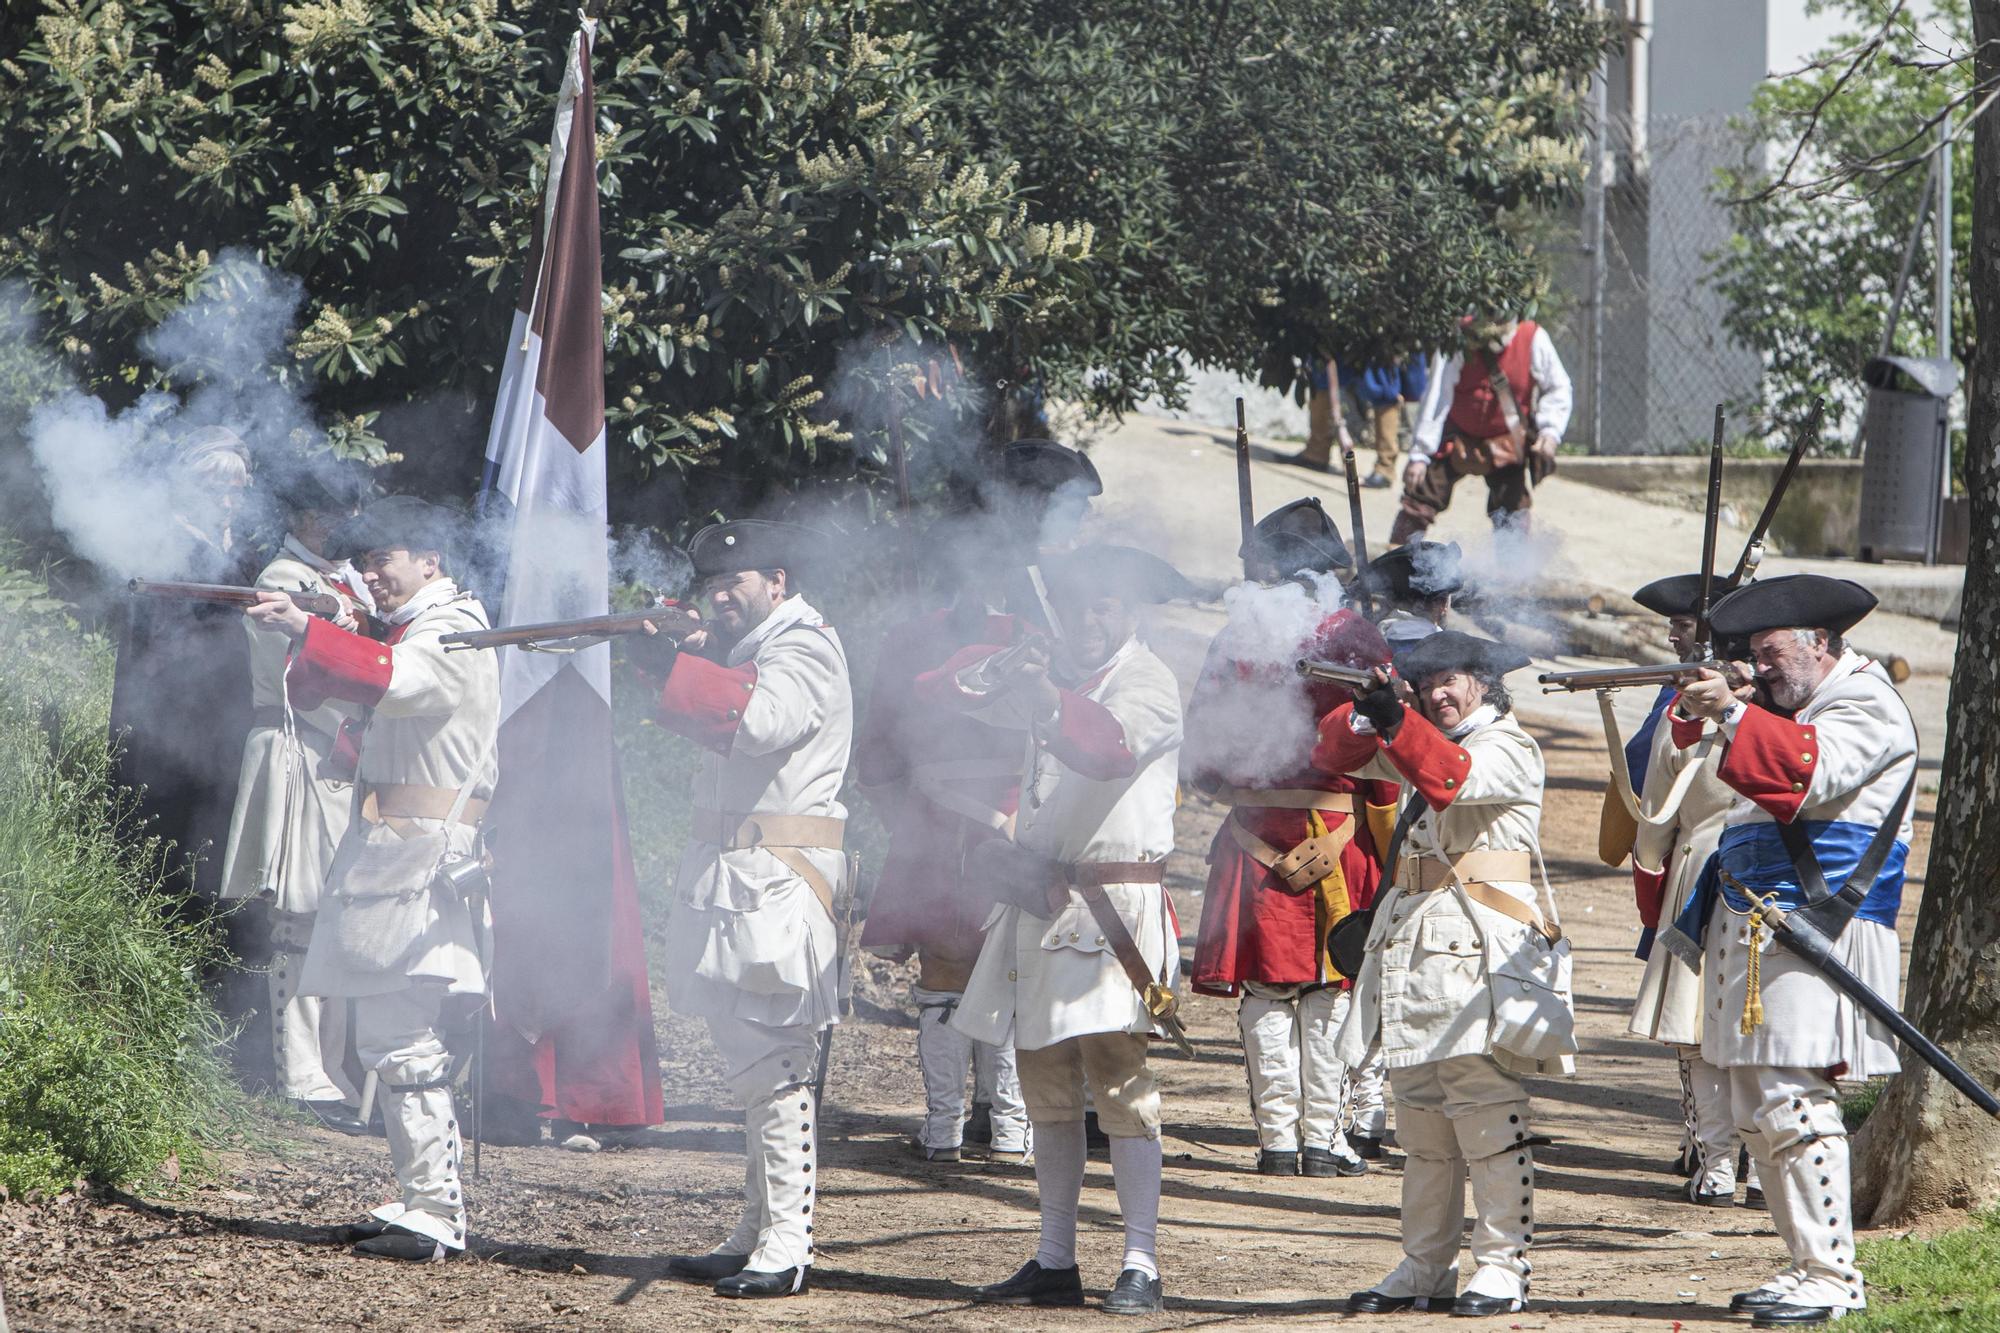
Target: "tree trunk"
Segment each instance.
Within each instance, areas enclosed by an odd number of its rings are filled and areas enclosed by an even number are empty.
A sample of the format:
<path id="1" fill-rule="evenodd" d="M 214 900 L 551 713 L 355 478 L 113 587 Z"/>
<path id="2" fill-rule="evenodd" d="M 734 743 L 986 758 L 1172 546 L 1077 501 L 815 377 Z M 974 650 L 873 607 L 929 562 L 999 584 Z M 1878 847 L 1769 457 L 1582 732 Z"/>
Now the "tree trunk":
<path id="1" fill-rule="evenodd" d="M 2000 118 L 1987 114 L 1975 124 L 1970 286 L 1976 329 L 1967 390 L 1968 430 L 1965 470 L 1970 502 L 1971 539 L 1928 878 L 1914 936 L 1904 1007 L 1915 1023 L 1990 1088 L 2000 1083 L 2000 337 L 1989 343 L 1980 334 L 2000 327 Z M 1905 1070 L 1892 1081 L 1857 1140 L 1854 1211 L 1878 1225 L 1903 1222 L 1938 1210 L 1985 1207 L 2000 1201 L 2000 1123 L 1984 1115 L 1928 1068 L 1906 1056 Z M 1972 0 L 1977 88 L 2000 76 L 2000 0 Z"/>

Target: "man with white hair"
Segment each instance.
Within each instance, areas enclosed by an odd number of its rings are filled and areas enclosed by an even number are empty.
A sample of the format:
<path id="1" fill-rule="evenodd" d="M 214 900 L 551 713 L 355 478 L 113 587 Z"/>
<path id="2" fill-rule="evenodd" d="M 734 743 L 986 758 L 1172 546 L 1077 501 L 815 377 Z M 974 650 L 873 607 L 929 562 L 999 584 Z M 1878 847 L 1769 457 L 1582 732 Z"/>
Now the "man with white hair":
<path id="1" fill-rule="evenodd" d="M 1847 1136 L 1833 1081 L 1890 1075 L 1900 1068 L 1893 1038 L 1856 1001 L 1801 958 L 1775 945 L 1755 909 L 1768 902 L 1786 911 L 1831 902 L 1852 914 L 1834 940 L 1832 956 L 1880 996 L 1896 999 L 1900 959 L 1895 924 L 1903 889 L 1918 752 L 1914 721 L 1883 668 L 1847 647 L 1842 636 L 1875 606 L 1875 597 L 1855 583 L 1814 574 L 1759 580 L 1721 599 L 1710 618 L 1717 636 L 1748 637 L 1758 683 L 1736 690 L 1715 670 L 1684 687 L 1670 723 L 1680 744 L 1691 745 L 1712 725 L 1727 745 L 1716 772 L 1735 793 L 1718 849 L 1694 897 L 1663 941 L 1700 953 L 1703 976 L 1703 1058 L 1726 1073 L 1734 1122 L 1757 1163 L 1774 1223 L 1790 1252 L 1791 1266 L 1731 1302 L 1762 1328 L 1814 1326 L 1866 1305 L 1854 1249 Z"/>

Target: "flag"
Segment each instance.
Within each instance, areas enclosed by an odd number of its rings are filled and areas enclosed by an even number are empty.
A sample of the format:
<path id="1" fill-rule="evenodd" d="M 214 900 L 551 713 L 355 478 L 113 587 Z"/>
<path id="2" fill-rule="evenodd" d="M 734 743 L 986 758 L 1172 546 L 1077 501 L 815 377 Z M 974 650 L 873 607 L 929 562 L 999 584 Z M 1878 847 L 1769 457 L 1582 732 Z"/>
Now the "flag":
<path id="1" fill-rule="evenodd" d="M 612 726 L 609 647 L 601 644 L 568 656 L 501 649 L 500 779 L 488 823 L 495 830 L 493 1012 L 501 1041 L 489 1045 L 489 1086 L 570 1120 L 612 1125 L 652 1125 L 662 1120 L 661 1091 L 636 887 Z M 599 218 L 590 55 L 595 23 L 586 19 L 571 45 L 557 104 L 544 197 L 506 353 L 487 448 L 482 500 L 496 492 L 513 504 L 499 625 L 575 618 L 608 612 L 607 475 Z"/>

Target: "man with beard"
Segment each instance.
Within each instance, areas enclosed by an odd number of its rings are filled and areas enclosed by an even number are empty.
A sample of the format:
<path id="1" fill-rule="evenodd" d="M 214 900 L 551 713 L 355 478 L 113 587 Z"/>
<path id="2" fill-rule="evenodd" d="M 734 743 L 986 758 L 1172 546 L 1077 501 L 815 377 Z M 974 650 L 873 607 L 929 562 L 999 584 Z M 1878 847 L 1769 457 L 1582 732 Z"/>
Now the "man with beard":
<path id="1" fill-rule="evenodd" d="M 299 966 L 312 934 L 323 884 L 350 821 L 360 707 L 335 698 L 312 710 L 292 707 L 285 682 L 292 640 L 253 622 L 245 622 L 255 723 L 244 743 L 236 806 L 223 861 L 221 895 L 225 900 L 258 900 L 264 905 L 274 959 L 267 975 L 276 1092 L 344 1133 L 364 1129 L 353 1113 L 360 1099 L 342 1067 L 348 1044 L 347 1005 L 297 993 Z M 290 524 L 282 546 L 255 581 L 260 589 L 338 596 L 351 611 L 335 622 L 341 629 L 357 629 L 354 612 L 372 610 L 372 601 L 353 565 L 326 554 L 333 530 L 355 514 L 368 483 L 358 470 L 309 463 L 283 489 Z"/>
<path id="2" fill-rule="evenodd" d="M 1396 668 L 1414 687 L 1417 709 L 1407 709 L 1388 675 L 1322 720 L 1312 763 L 1324 772 L 1402 781 L 1409 794 L 1398 822 L 1403 833 L 1393 886 L 1374 912 L 1350 1015 L 1340 1034 L 1339 1054 L 1353 1064 L 1379 1042 L 1395 1097 L 1398 1142 L 1404 1149 L 1401 1264 L 1373 1287 L 1348 1298 L 1353 1313 L 1377 1313 L 1416 1308 L 1479 1316 L 1525 1309 L 1533 1210 L 1532 1129 L 1523 1073 L 1570 1072 L 1575 1048 L 1567 959 L 1538 847 L 1545 765 L 1538 747 L 1513 716 L 1503 677 L 1529 659 L 1503 644 L 1445 630 L 1411 647 Z M 1468 1165 L 1476 1213 L 1470 1244 L 1477 1268 L 1462 1295 L 1456 1289 Z"/>
<path id="3" fill-rule="evenodd" d="M 477 860 L 478 827 L 496 782 L 500 671 L 493 654 L 445 651 L 442 635 L 489 628 L 486 612 L 444 570 L 447 518 L 420 499 L 395 497 L 378 501 L 337 533 L 332 550 L 353 556 L 389 634 L 381 643 L 304 614 L 283 592 L 266 591 L 246 614 L 258 626 L 286 632 L 296 645 L 286 681 L 292 707 L 309 711 L 335 699 L 370 710 L 359 744 L 356 813 L 336 854 L 299 980 L 299 994 L 353 1001 L 354 1041 L 363 1066 L 379 1074 L 386 1134 L 401 1194 L 345 1233 L 363 1255 L 421 1262 L 441 1260 L 463 1251 L 467 1226 L 460 1180 L 461 1143 L 451 1089 L 451 1060 L 440 1031 L 447 1002 L 485 993 L 484 903 L 461 894 L 441 871 Z"/>
<path id="4" fill-rule="evenodd" d="M 645 668 L 663 681 L 658 720 L 704 750 L 692 784 L 693 830 L 678 871 L 667 951 L 667 994 L 674 1011 L 706 1020 L 731 1090 L 745 1107 L 746 1165 L 743 1212 L 730 1234 L 706 1255 L 672 1257 L 670 1272 L 713 1284 L 717 1295 L 744 1298 L 784 1297 L 805 1291 L 812 1261 L 816 1115 L 812 1085 L 821 1032 L 837 1021 L 837 944 L 833 905 L 848 872 L 844 846 L 846 810 L 839 798 L 852 744 L 853 708 L 845 650 L 833 628 L 802 594 L 798 582 L 817 540 L 811 531 L 788 523 L 740 520 L 706 526 L 690 541 L 689 554 L 713 613 L 707 628 L 680 642 L 652 635 L 635 645 Z"/>
<path id="5" fill-rule="evenodd" d="M 1628 1026 L 1630 1034 L 1667 1044 L 1676 1052 L 1683 1090 L 1683 1115 L 1694 1145 L 1689 1195 L 1697 1205 L 1734 1206 L 1740 1140 L 1733 1122 L 1724 1072 L 1702 1058 L 1701 974 L 1654 939 L 1661 920 L 1673 921 L 1687 904 L 1702 870 L 1716 847 L 1733 794 L 1717 774 L 1718 743 L 1712 726 L 1688 749 L 1676 744 L 1672 726 L 1656 726 L 1644 733 L 1647 761 L 1631 776 L 1638 789 L 1640 812 L 1631 849 L 1637 909 L 1643 931 L 1639 953 L 1646 964 Z M 1681 661 L 1698 660 L 1703 646 L 1696 639 L 1702 577 L 1689 573 L 1656 580 L 1633 593 L 1635 602 L 1666 618 L 1668 643 Z M 1762 1195 L 1753 1166 L 1745 1182 L 1749 1204 L 1761 1205 Z"/>
<path id="6" fill-rule="evenodd" d="M 1774 945 L 1752 908 L 1765 900 L 1791 911 L 1854 879 L 1863 898 L 1831 954 L 1881 997 L 1896 999 L 1900 959 L 1895 924 L 1903 887 L 1918 753 L 1914 722 L 1883 668 L 1847 648 L 1842 636 L 1875 606 L 1875 598 L 1857 584 L 1814 574 L 1760 580 L 1728 595 L 1715 606 L 1711 624 L 1719 636 L 1748 638 L 1758 686 L 1739 690 L 1715 670 L 1683 688 L 1672 725 L 1678 743 L 1691 747 L 1713 726 L 1724 747 L 1716 773 L 1735 793 L 1715 857 L 1675 928 L 1677 939 L 1701 941 L 1703 1058 L 1726 1074 L 1733 1119 L 1760 1171 L 1774 1223 L 1790 1250 L 1791 1266 L 1731 1303 L 1761 1327 L 1813 1326 L 1866 1306 L 1853 1246 L 1848 1143 L 1833 1080 L 1875 1078 L 1899 1070 L 1896 1048 L 1888 1031 L 1804 960 Z"/>
<path id="7" fill-rule="evenodd" d="M 1364 669 L 1388 663 L 1388 646 L 1371 623 L 1340 605 L 1337 572 L 1352 562 L 1318 499 L 1308 498 L 1279 509 L 1258 523 L 1244 556 L 1253 580 L 1230 593 L 1231 618 L 1212 645 L 1189 706 L 1184 768 L 1190 784 L 1231 809 L 1214 841 L 1190 985 L 1201 994 L 1236 998 L 1262 1175 L 1360 1176 L 1367 1168 L 1346 1134 L 1353 1096 L 1350 1072 L 1333 1051 L 1352 985 L 1327 959 L 1323 942 L 1334 921 L 1371 903 L 1380 877 L 1376 842 L 1394 816 L 1394 787 L 1316 773 L 1309 763 L 1315 722 L 1350 698 L 1344 687 L 1299 680 L 1291 664 L 1302 656 Z"/>
<path id="8" fill-rule="evenodd" d="M 1126 1242 L 1121 1272 L 1101 1308 L 1115 1314 L 1146 1314 L 1163 1308 L 1156 1245 L 1161 1164 L 1159 1092 L 1147 1060 L 1147 1042 L 1170 1011 L 1178 959 L 1177 931 L 1164 888 L 1164 862 L 1171 849 L 1182 707 L 1175 676 L 1138 636 L 1141 607 L 1191 593 L 1186 581 L 1164 561 L 1128 547 L 1087 546 L 1045 563 L 1048 592 L 1062 636 L 1059 648 L 1032 637 L 1007 647 L 974 646 L 925 679 L 927 694 L 997 726 L 1027 732 L 1034 745 L 1012 844 L 990 841 L 978 870 L 1006 900 L 996 909 L 953 1024 L 974 1041 L 1015 1041 L 1023 1092 L 1034 1128 L 1041 1227 L 1038 1251 L 1010 1278 L 974 1293 L 984 1303 L 1077 1306 L 1084 1298 L 1074 1245 L 1086 1154 L 1084 1119 L 1086 1080 L 1106 1134 Z"/>

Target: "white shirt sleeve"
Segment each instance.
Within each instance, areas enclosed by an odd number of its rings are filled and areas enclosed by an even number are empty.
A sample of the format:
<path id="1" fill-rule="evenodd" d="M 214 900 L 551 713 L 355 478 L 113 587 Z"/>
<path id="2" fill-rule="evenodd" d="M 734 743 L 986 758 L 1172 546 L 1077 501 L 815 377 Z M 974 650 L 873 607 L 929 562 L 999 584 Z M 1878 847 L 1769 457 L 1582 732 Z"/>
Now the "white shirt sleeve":
<path id="1" fill-rule="evenodd" d="M 1546 329 L 1538 325 L 1531 346 L 1531 373 L 1537 388 L 1535 419 L 1537 429 L 1561 439 L 1569 423 L 1573 408 L 1573 396 L 1571 380 L 1557 353 Z"/>
<path id="2" fill-rule="evenodd" d="M 1455 392 L 1463 361 L 1463 354 L 1455 354 L 1436 363 L 1435 370 L 1430 377 L 1413 427 L 1409 457 L 1410 461 L 1429 463 L 1441 443 L 1444 427 Z"/>

